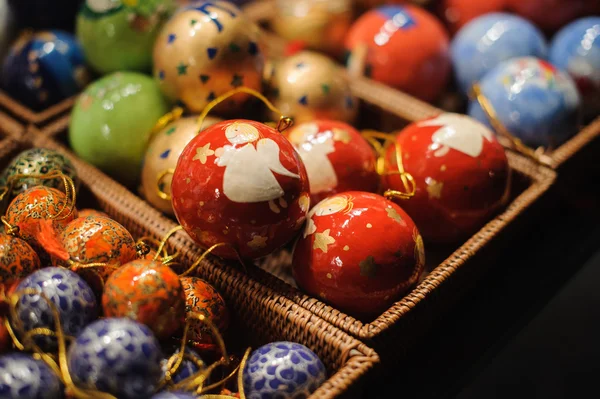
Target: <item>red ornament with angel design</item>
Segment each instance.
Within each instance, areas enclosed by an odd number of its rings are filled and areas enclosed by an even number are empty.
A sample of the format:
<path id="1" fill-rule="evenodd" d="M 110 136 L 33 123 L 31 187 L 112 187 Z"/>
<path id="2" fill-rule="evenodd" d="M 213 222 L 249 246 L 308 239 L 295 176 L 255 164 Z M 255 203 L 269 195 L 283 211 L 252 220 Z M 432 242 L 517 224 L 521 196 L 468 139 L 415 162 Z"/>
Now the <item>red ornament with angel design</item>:
<path id="1" fill-rule="evenodd" d="M 322 201 L 310 211 L 304 232 L 295 245 L 293 257 L 293 272 L 295 280 L 302 289 L 344 311 L 357 316 L 371 316 L 385 310 L 417 282 L 424 268 L 425 260 L 423 241 L 417 228 L 409 216 L 396 204 L 376 194 L 355 191 L 337 194 Z"/>
<path id="2" fill-rule="evenodd" d="M 228 244 L 215 250 L 214 254 L 227 258 L 236 258 L 236 250 L 241 257 L 253 259 L 267 255 L 290 241 L 303 224 L 310 204 L 308 180 L 304 164 L 290 142 L 278 131 L 262 123 L 246 120 L 230 120 L 213 125 L 194 138 L 186 147 L 180 157 L 173 176 L 171 189 L 173 207 L 177 218 L 187 233 L 200 245 L 207 248 L 217 244 Z"/>
<path id="3" fill-rule="evenodd" d="M 418 226 L 426 241 L 445 243 L 455 242 L 472 234 L 486 222 L 508 199 L 510 184 L 510 168 L 503 148 L 497 140 L 493 132 L 479 122 L 467 116 L 451 113 L 443 113 L 435 117 L 413 123 L 397 134 L 394 145 L 389 146 L 385 155 L 385 173 L 382 178 L 384 188 L 401 191 L 407 191 L 399 173 L 398 159 L 406 172 L 414 178 L 416 189 L 414 197 L 406 200 L 398 200 L 402 207 L 413 219 Z"/>

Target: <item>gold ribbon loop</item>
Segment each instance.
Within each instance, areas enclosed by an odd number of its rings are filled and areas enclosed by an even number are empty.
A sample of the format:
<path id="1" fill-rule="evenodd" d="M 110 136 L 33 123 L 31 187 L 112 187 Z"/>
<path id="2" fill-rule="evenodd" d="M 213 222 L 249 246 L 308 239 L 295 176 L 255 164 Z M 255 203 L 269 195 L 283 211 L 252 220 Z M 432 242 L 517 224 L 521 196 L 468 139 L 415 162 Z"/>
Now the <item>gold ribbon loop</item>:
<path id="1" fill-rule="evenodd" d="M 164 200 L 171 201 L 172 198 L 171 193 L 168 193 L 161 189 L 161 185 L 162 181 L 165 177 L 169 175 L 173 175 L 175 171 L 175 169 L 171 168 L 164 170 L 157 175 L 157 182 L 156 184 L 157 194 L 160 198 Z"/>
<path id="2" fill-rule="evenodd" d="M 234 251 L 238 260 L 244 269 L 246 270 L 246 265 L 239 252 L 231 243 L 219 243 L 215 244 L 203 252 L 201 256 L 184 272 L 180 274 L 180 277 L 184 277 L 195 271 L 205 258 L 209 255 L 216 249 L 220 247 L 228 247 Z"/>
<path id="3" fill-rule="evenodd" d="M 150 135 L 150 140 L 170 123 L 179 119 L 180 119 L 184 112 L 184 109 L 180 107 L 175 107 L 175 108 L 160 118 L 152 129 Z"/>
<path id="4" fill-rule="evenodd" d="M 157 247 L 156 253 L 153 259 L 155 261 L 157 261 L 161 255 L 162 252 L 166 255 L 165 258 L 169 257 L 166 251 L 165 247 L 168 240 L 177 232 L 184 229 L 183 228 L 183 227 L 179 225 L 171 229 L 163 238 L 158 244 L 158 249 Z M 177 255 L 173 255 L 169 258 L 173 258 Z M 164 261 L 164 257 L 162 261 L 164 263 L 169 263 Z"/>

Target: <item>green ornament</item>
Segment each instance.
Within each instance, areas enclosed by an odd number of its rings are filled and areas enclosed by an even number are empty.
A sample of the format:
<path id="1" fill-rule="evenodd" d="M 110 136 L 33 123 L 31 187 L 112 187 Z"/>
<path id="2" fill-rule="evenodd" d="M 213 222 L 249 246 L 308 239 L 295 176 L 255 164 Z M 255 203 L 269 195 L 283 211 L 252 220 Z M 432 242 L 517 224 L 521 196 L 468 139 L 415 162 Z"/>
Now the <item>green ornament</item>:
<path id="1" fill-rule="evenodd" d="M 78 156 L 97 167 L 125 185 L 132 186 L 138 181 L 147 142 L 158 119 L 169 111 L 169 104 L 164 98 L 159 87 L 152 77 L 133 72 L 117 72 L 92 83 L 79 98 L 72 112 L 69 131 L 70 145 Z"/>

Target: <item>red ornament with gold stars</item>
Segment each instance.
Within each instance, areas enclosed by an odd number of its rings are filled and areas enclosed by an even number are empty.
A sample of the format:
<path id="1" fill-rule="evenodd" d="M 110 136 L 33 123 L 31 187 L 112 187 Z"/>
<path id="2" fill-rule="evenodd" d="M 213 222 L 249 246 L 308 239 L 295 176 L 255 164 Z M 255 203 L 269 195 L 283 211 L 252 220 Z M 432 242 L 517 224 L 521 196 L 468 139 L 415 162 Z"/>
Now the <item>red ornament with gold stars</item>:
<path id="1" fill-rule="evenodd" d="M 445 243 L 455 242 L 471 235 L 479 228 L 507 201 L 510 187 L 510 170 L 505 152 L 493 133 L 486 126 L 467 116 L 451 113 L 443 113 L 435 117 L 413 123 L 397 134 L 395 144 L 388 147 L 385 157 L 385 173 L 382 178 L 384 188 L 401 191 L 407 191 L 398 172 L 398 158 L 405 169 L 415 179 L 416 191 L 415 196 L 406 200 L 398 200 L 403 209 L 412 217 L 422 233 L 426 241 Z"/>
<path id="2" fill-rule="evenodd" d="M 371 316 L 387 309 L 415 284 L 424 268 L 425 260 L 423 241 L 417 228 L 411 219 L 398 205 L 376 194 L 355 191 L 337 194 L 322 201 L 310 211 L 304 232 L 296 244 L 293 256 L 293 274 L 298 285 L 308 293 L 320 298 L 341 310 L 357 316 Z"/>
<path id="3" fill-rule="evenodd" d="M 261 123 L 247 120 L 228 120 L 212 126 L 196 137 L 187 145 L 180 157 L 172 179 L 172 203 L 177 218 L 187 233 L 200 245 L 207 248 L 217 244 L 229 244 L 215 249 L 213 253 L 226 258 L 236 258 L 236 251 L 244 258 L 254 259 L 267 255 L 291 240 L 303 224 L 310 204 L 308 180 L 304 164 L 290 142 L 278 131 Z"/>
<path id="4" fill-rule="evenodd" d="M 287 137 L 292 143 L 300 155 L 306 167 L 308 176 L 311 194 L 311 204 L 316 204 L 328 196 L 341 192 L 354 190 L 372 192 L 377 191 L 379 186 L 379 176 L 376 171 L 376 157 L 373 149 L 355 128 L 345 123 L 331 120 L 317 120 L 312 122 L 306 122 L 295 126 L 285 132 Z"/>

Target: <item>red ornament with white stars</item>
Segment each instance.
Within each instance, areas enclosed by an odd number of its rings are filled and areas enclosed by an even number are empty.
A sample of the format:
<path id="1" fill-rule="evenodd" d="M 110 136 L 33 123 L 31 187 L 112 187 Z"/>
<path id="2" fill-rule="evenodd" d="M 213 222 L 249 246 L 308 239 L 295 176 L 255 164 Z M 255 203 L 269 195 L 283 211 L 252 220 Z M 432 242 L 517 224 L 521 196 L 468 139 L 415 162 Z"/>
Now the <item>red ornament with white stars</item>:
<path id="1" fill-rule="evenodd" d="M 243 258 L 254 259 L 267 255 L 290 241 L 303 224 L 310 204 L 308 180 L 304 164 L 290 142 L 277 130 L 258 122 L 247 120 L 229 120 L 214 125 L 203 131 L 188 144 L 180 157 L 172 179 L 172 203 L 177 218 L 185 230 L 195 242 L 206 248 L 222 243 L 230 246 L 216 248 L 213 253 L 224 258 L 236 259 L 236 250 Z"/>
<path id="2" fill-rule="evenodd" d="M 330 197 L 317 204 L 309 213 L 305 231 L 296 244 L 293 256 L 293 273 L 298 286 L 311 295 L 318 297 L 338 308 L 355 316 L 371 316 L 386 310 L 417 282 L 425 264 L 425 257 L 423 241 L 417 228 L 409 216 L 396 204 L 376 194 L 354 191 L 341 193 Z"/>
<path id="3" fill-rule="evenodd" d="M 435 117 L 413 123 L 398 133 L 395 140 L 395 144 L 388 147 L 385 157 L 385 173 L 382 179 L 384 188 L 401 191 L 406 191 L 398 171 L 397 154 L 398 149 L 404 170 L 414 178 L 416 185 L 416 195 L 408 200 L 396 200 L 413 219 L 421 231 L 426 242 L 451 243 L 466 238 L 482 226 L 508 199 L 510 184 L 510 169 L 504 150 L 491 130 L 477 121 L 467 116 L 451 113 L 443 113 Z"/>

